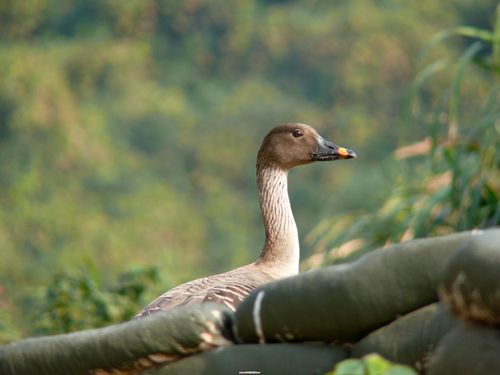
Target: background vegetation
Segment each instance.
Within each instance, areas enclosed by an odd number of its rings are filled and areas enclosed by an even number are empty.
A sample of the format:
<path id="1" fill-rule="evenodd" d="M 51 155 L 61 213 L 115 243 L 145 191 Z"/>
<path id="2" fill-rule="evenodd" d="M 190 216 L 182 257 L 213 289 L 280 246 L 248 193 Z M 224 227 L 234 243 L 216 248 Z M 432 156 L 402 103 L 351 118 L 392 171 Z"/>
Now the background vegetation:
<path id="1" fill-rule="evenodd" d="M 169 287 L 195 277 L 224 270 L 252 260 L 259 253 L 263 239 L 254 181 L 255 155 L 265 132 L 279 122 L 306 122 L 318 128 L 324 136 L 358 151 L 357 161 L 312 166 L 291 172 L 290 193 L 303 244 L 304 268 L 331 263 L 389 242 L 499 224 L 499 114 L 498 85 L 500 28 L 495 20 L 496 0 L 403 1 L 385 0 L 318 1 L 206 0 L 170 1 L 7 0 L 0 2 L 0 343 L 26 336 L 95 327 L 130 318 L 148 300 Z"/>

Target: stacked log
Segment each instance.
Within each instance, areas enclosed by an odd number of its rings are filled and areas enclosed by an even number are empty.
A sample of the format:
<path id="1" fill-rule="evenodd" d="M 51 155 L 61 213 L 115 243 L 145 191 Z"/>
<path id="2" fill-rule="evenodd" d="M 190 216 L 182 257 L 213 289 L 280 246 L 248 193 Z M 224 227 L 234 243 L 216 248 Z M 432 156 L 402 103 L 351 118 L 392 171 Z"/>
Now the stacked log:
<path id="1" fill-rule="evenodd" d="M 412 241 L 376 250 L 352 263 L 331 266 L 264 285 L 244 300 L 235 313 L 216 305 L 191 305 L 156 314 L 141 320 L 100 329 L 49 337 L 29 339 L 0 347 L 0 374 L 84 374 L 93 373 L 138 374 L 189 374 L 193 375 L 242 373 L 325 374 L 345 358 L 359 358 L 371 353 L 378 353 L 392 361 L 408 365 L 421 372 L 432 374 L 474 374 L 483 375 L 500 374 L 500 228 Z"/>

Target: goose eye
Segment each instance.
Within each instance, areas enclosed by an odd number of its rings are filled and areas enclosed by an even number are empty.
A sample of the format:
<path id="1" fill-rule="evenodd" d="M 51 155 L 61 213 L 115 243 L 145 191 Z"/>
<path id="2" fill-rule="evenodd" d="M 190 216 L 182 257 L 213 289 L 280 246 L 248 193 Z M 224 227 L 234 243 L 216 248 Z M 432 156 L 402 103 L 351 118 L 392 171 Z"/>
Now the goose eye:
<path id="1" fill-rule="evenodd" d="M 293 131 L 292 135 L 297 138 L 303 136 L 304 134 L 302 130 L 298 129 L 297 129 Z"/>

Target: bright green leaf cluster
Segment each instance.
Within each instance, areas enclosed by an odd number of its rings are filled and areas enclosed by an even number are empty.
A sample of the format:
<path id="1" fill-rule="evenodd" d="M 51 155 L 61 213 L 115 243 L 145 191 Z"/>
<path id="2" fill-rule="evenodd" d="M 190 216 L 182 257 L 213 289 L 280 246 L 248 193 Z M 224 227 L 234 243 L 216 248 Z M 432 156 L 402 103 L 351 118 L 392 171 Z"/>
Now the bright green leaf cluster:
<path id="1" fill-rule="evenodd" d="M 341 362 L 335 366 L 334 370 L 324 375 L 415 375 L 417 374 L 411 367 L 395 364 L 389 361 L 377 354 L 371 354 L 359 359 L 348 359 Z"/>

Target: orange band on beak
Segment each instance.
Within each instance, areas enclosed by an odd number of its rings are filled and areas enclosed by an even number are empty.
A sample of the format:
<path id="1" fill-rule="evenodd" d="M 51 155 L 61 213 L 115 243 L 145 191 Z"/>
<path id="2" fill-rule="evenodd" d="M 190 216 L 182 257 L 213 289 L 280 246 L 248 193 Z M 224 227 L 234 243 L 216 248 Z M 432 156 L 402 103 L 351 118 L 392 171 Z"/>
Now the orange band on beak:
<path id="1" fill-rule="evenodd" d="M 349 155 L 348 151 L 343 147 L 339 147 L 338 150 L 339 155 L 343 157 L 345 157 Z"/>

